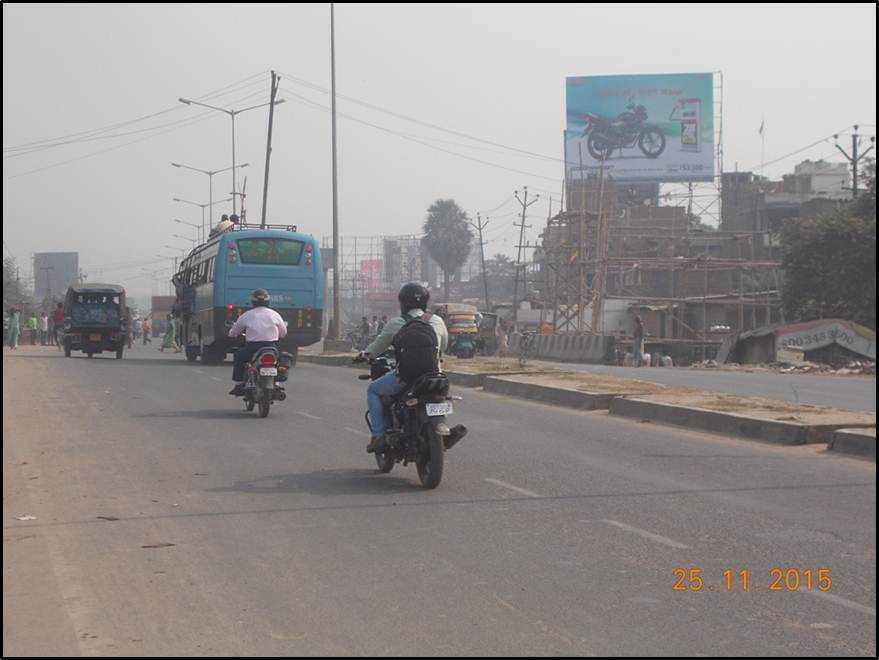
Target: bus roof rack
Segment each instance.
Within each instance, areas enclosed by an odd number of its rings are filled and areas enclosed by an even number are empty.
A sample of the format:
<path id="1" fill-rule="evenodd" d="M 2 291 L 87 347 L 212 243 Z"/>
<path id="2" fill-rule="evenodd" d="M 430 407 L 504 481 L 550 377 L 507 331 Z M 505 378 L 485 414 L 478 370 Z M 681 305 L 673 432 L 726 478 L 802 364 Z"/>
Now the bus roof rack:
<path id="1" fill-rule="evenodd" d="M 264 229 L 282 230 L 283 231 L 297 232 L 297 225 L 266 224 L 263 228 L 263 225 L 255 224 L 238 223 L 233 227 L 233 231 L 253 230 Z"/>

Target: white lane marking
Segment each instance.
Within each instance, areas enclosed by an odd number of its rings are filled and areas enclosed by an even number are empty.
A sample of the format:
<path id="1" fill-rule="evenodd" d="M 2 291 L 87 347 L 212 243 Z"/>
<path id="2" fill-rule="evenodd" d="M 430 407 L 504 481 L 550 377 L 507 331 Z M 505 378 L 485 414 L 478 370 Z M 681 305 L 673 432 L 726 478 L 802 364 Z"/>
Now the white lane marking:
<path id="1" fill-rule="evenodd" d="M 837 604 L 875 617 L 876 616 L 876 612 L 875 608 L 871 608 L 833 594 L 817 591 L 807 591 L 806 593 L 829 600 Z"/>
<path id="2" fill-rule="evenodd" d="M 342 428 L 345 428 L 343 429 L 357 435 L 363 435 L 363 433 L 362 432 L 347 426 Z"/>
<path id="3" fill-rule="evenodd" d="M 200 374 L 204 374 L 205 372 L 203 370 L 199 369 L 195 369 L 195 372 Z"/>
<path id="4" fill-rule="evenodd" d="M 666 537 L 661 536 L 645 530 L 612 520 L 603 520 L 602 522 L 612 525 L 624 530 L 631 532 L 648 539 L 678 549 L 689 549 L 689 546 L 677 542 Z"/>
<path id="5" fill-rule="evenodd" d="M 539 498 L 544 496 L 537 493 L 516 486 L 502 481 L 490 478 L 486 478 L 485 481 L 514 491 L 527 496 L 532 497 Z"/>
<path id="6" fill-rule="evenodd" d="M 215 376 L 211 376 L 212 379 L 218 382 L 223 382 L 223 379 L 220 378 Z"/>
<path id="7" fill-rule="evenodd" d="M 297 411 L 297 414 L 316 420 L 320 420 L 323 418 L 316 416 L 315 416 L 303 411 Z"/>

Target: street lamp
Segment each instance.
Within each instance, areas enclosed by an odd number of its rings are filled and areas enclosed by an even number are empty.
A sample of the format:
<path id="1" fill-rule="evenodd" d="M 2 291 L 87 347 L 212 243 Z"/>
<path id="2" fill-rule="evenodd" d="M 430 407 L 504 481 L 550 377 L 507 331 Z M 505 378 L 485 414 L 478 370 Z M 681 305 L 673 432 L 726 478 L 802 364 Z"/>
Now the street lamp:
<path id="1" fill-rule="evenodd" d="M 206 240 L 206 234 L 204 226 L 204 220 L 205 222 L 204 214 L 205 208 L 212 205 L 210 203 L 204 204 L 197 203 L 192 201 L 179 198 L 173 198 L 173 201 L 177 202 L 184 203 L 200 207 L 202 212 L 202 222 L 201 226 L 202 234 L 201 240 Z M 232 201 L 232 198 L 229 198 L 217 203 L 220 204 L 226 203 Z"/>
<path id="2" fill-rule="evenodd" d="M 233 188 L 233 213 L 237 215 L 237 208 L 235 203 L 234 196 L 238 193 L 235 172 L 235 116 L 247 111 L 272 105 L 271 102 L 252 106 L 238 110 L 232 110 L 225 108 L 218 107 L 181 97 L 177 100 L 188 105 L 196 105 L 223 112 L 230 116 L 232 120 L 232 166 Z M 275 106 L 284 103 L 284 99 L 274 101 Z"/>
<path id="3" fill-rule="evenodd" d="M 194 251 L 196 243 L 196 239 L 193 239 L 185 236 L 174 234 L 171 236 L 177 238 L 184 240 L 190 241 L 192 244 L 192 248 Z"/>
<path id="4" fill-rule="evenodd" d="M 208 175 L 209 179 L 209 203 L 210 211 L 209 216 L 213 223 L 212 180 L 213 175 L 231 170 L 233 170 L 233 177 L 235 168 L 242 168 L 246 167 L 250 164 L 247 163 L 218 170 L 205 170 L 189 166 L 176 163 L 171 163 L 174 167 L 193 170 L 194 171 Z M 233 197 L 233 213 L 235 213 L 234 204 L 234 194 Z"/>
<path id="5" fill-rule="evenodd" d="M 201 228 L 199 224 L 187 222 L 176 218 L 172 220 L 177 223 L 187 225 L 196 228 L 197 232 L 198 241 L 202 243 L 203 237 L 202 239 Z"/>

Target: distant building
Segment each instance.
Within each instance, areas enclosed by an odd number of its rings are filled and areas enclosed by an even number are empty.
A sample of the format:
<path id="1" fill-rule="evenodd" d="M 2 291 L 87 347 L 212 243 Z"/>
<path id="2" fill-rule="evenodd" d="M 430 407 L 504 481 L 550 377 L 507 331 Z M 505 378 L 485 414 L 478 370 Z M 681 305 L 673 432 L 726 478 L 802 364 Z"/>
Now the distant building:
<path id="1" fill-rule="evenodd" d="M 41 301 L 49 296 L 62 297 L 70 285 L 76 283 L 79 277 L 78 252 L 34 253 L 34 296 L 37 301 Z"/>

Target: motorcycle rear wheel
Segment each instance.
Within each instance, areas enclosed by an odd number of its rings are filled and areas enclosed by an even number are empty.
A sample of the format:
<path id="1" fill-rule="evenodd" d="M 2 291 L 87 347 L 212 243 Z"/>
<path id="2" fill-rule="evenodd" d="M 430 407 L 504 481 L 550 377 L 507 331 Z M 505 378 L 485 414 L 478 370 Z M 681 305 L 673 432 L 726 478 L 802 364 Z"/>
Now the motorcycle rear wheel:
<path id="1" fill-rule="evenodd" d="M 270 411 L 271 403 L 271 391 L 267 389 L 263 390 L 263 391 L 259 401 L 259 416 L 263 418 L 267 417 Z"/>
<path id="2" fill-rule="evenodd" d="M 422 449 L 416 461 L 417 470 L 422 486 L 428 489 L 433 489 L 438 486 L 442 478 L 444 458 L 444 450 L 442 438 L 437 432 L 432 423 L 428 422 L 422 428 L 421 437 L 424 442 Z"/>
<path id="3" fill-rule="evenodd" d="M 587 149 L 590 155 L 597 161 L 608 160 L 610 159 L 614 149 L 615 148 L 613 144 L 602 138 L 597 137 L 593 132 L 587 139 Z"/>

